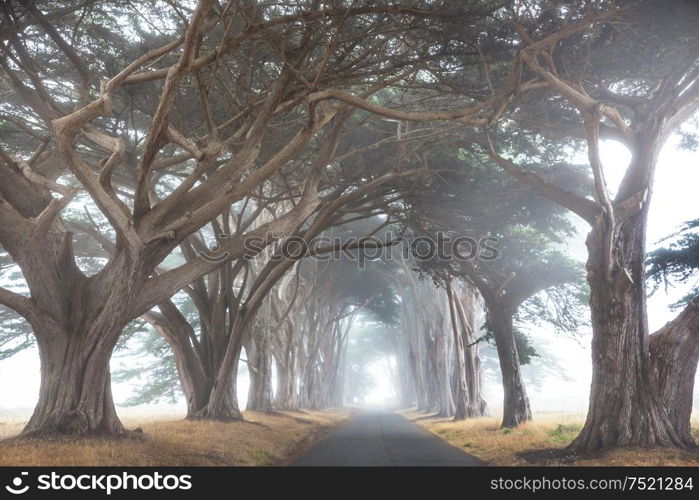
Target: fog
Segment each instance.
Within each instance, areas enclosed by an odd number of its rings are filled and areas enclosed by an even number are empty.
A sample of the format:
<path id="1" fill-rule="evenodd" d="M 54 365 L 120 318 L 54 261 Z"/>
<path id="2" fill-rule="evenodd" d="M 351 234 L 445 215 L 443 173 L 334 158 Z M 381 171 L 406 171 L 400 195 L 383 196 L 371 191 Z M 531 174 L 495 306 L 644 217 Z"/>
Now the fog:
<path id="1" fill-rule="evenodd" d="M 550 327 L 524 327 L 540 357 L 522 369 L 534 412 L 559 412 L 584 414 L 587 404 L 591 374 L 590 351 L 591 332 L 583 330 L 574 336 L 555 333 Z M 696 217 L 699 212 L 699 199 L 696 195 L 696 188 L 699 184 L 699 153 L 679 150 L 676 138 L 672 138 L 662 151 L 656 176 L 647 232 L 648 249 L 652 250 L 662 238 L 675 231 L 685 222 Z M 29 414 L 38 396 L 39 382 L 39 360 L 36 348 L 30 348 L 0 363 L 0 408 L 6 416 L 25 416 Z M 368 405 L 394 405 L 398 403 L 391 365 L 396 362 L 391 356 L 373 361 L 366 369 L 373 379 L 362 404 Z M 648 299 L 649 330 L 655 331 L 676 315 L 669 307 L 698 282 L 693 282 L 659 290 Z M 502 391 L 494 347 L 484 344 L 480 349 L 484 364 L 484 392 L 491 414 L 499 414 L 502 410 Z M 606 141 L 602 151 L 607 180 L 611 187 L 619 184 L 629 159 L 628 151 L 620 144 Z M 569 242 L 569 253 L 582 261 L 585 257 L 585 223 L 576 223 L 579 230 L 578 237 Z M 113 383 L 113 393 L 117 405 L 128 400 L 138 385 L 138 379 L 125 383 Z M 185 412 L 185 404 L 181 398 L 175 404 L 164 403 L 140 407 L 139 411 L 154 412 L 172 411 Z M 245 407 L 249 382 L 245 363 L 241 363 L 239 375 L 239 400 L 241 408 Z M 138 361 L 122 351 L 112 359 L 112 370 L 122 369 Z M 699 384 L 695 384 L 695 413 L 699 392 Z"/>

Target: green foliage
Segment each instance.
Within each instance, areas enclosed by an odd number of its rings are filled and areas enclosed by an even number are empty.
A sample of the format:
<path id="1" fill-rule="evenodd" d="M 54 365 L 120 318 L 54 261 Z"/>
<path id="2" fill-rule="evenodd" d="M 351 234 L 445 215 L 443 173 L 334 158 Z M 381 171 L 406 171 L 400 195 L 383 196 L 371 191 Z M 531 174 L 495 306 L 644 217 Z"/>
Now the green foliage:
<path id="1" fill-rule="evenodd" d="M 182 396 L 173 354 L 167 342 L 151 328 L 144 327 L 129 335 L 124 337 L 129 340 L 123 342 L 120 350 L 129 360 L 129 367 L 114 370 L 112 377 L 115 382 L 135 382 L 135 390 L 132 396 L 122 404 L 126 406 L 163 402 L 174 403 Z"/>
<path id="2" fill-rule="evenodd" d="M 0 361 L 8 358 L 35 344 L 31 326 L 20 316 L 12 310 L 4 306 L 0 305 Z M 25 288 L 24 279 L 20 271 L 15 267 L 7 255 L 0 252 L 0 280 L 4 287 L 9 288 L 18 293 L 23 293 Z"/>
<path id="3" fill-rule="evenodd" d="M 20 352 L 34 345 L 34 338 L 31 334 L 31 329 L 27 323 L 13 312 L 5 308 L 0 308 L 0 323 L 3 327 L 0 331 L 0 361 L 7 359 Z"/>
<path id="4" fill-rule="evenodd" d="M 578 424 L 559 424 L 555 429 L 549 432 L 549 435 L 554 442 L 564 444 L 569 442 L 579 433 L 582 428 L 582 426 Z"/>
<path id="5" fill-rule="evenodd" d="M 515 343 L 521 365 L 526 365 L 531 364 L 533 358 L 540 357 L 532 343 L 530 337 L 519 329 L 514 327 L 513 331 L 515 339 Z M 477 339 L 478 342 L 484 341 L 492 345 L 495 345 L 495 339 L 494 335 L 487 324 L 482 327 L 486 330 L 485 334 Z"/>
<path id="6" fill-rule="evenodd" d="M 685 283 L 696 277 L 699 270 L 699 218 L 686 223 L 679 231 L 669 236 L 664 241 L 675 238 L 668 246 L 659 248 L 649 253 L 646 260 L 647 276 L 654 286 L 654 291 L 662 284 L 667 288 L 673 281 Z M 695 286 L 691 292 L 672 307 L 677 308 L 681 307 L 694 297 L 699 295 L 699 286 Z"/>
<path id="7" fill-rule="evenodd" d="M 589 326 L 589 288 L 582 263 L 572 259 L 560 252 L 554 250 L 539 260 L 534 260 L 529 270 L 530 274 L 544 276 L 546 281 L 552 284 L 540 292 L 533 295 L 523 302 L 515 316 L 517 322 L 535 325 L 550 324 L 558 333 L 575 334 L 579 333 L 581 328 Z"/>
<path id="8" fill-rule="evenodd" d="M 682 125 L 676 133 L 679 137 L 678 148 L 682 150 L 695 152 L 695 151 L 699 150 L 699 118 L 695 118 Z"/>
<path id="9" fill-rule="evenodd" d="M 516 346 L 520 360 L 520 365 L 526 365 L 531 363 L 533 357 L 540 357 L 533 345 L 529 336 L 518 329 L 514 329 L 514 334 Z"/>
<path id="10" fill-rule="evenodd" d="M 435 259 L 418 261 L 416 269 L 439 282 L 449 275 L 466 279 L 479 288 L 484 296 L 493 294 L 503 286 L 499 301 L 519 323 L 550 323 L 560 332 L 575 333 L 588 323 L 588 290 L 582 263 L 568 257 L 560 248 L 575 231 L 570 219 L 563 209 L 516 180 L 497 166 L 492 166 L 483 145 L 476 140 L 469 148 L 462 147 L 434 152 L 435 165 L 448 171 L 435 177 L 424 190 L 417 190 L 406 196 L 412 210 L 406 222 L 406 233 L 411 237 L 440 232 L 450 235 L 453 239 L 465 236 L 478 240 L 485 236 L 496 238 L 494 245 L 498 253 L 495 259 L 476 258 L 463 265 L 453 260 Z M 518 137 L 516 131 L 508 131 L 508 135 L 501 138 L 501 142 L 519 153 L 517 159 L 524 167 L 546 177 L 554 177 L 560 186 L 584 194 L 589 183 L 579 182 L 581 178 L 589 180 L 580 170 L 580 166 L 567 163 L 563 160 L 571 153 L 562 145 L 545 147 L 528 137 Z M 520 334 L 520 355 L 524 365 L 536 352 Z"/>

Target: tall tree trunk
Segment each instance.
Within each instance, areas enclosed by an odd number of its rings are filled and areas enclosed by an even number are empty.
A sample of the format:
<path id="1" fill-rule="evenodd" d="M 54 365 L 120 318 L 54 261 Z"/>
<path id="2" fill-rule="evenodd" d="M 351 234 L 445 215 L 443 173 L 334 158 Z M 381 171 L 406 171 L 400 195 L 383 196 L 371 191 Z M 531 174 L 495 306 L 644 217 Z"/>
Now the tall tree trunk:
<path id="1" fill-rule="evenodd" d="M 502 427 L 515 427 L 532 419 L 532 413 L 522 377 L 520 362 L 515 340 L 511 314 L 505 310 L 499 310 L 497 306 L 489 307 L 489 322 L 495 337 L 496 345 L 501 372 L 504 395 L 503 416 Z"/>
<path id="2" fill-rule="evenodd" d="M 431 407 L 431 393 L 429 390 L 429 370 L 428 361 L 424 353 L 424 343 L 419 343 L 410 354 L 411 363 L 414 368 L 414 381 L 416 389 L 416 396 L 417 410 L 424 412 L 429 411 Z M 416 341 L 421 341 L 417 337 Z"/>
<path id="3" fill-rule="evenodd" d="M 250 336 L 246 346 L 246 350 L 250 380 L 248 399 L 246 409 L 254 411 L 271 412 L 273 403 L 272 374 L 272 356 L 268 340 L 269 329 L 267 325 L 258 320 L 255 330 Z"/>
<path id="4" fill-rule="evenodd" d="M 105 332 L 104 337 L 87 336 L 80 330 L 68 333 L 62 328 L 51 327 L 37 330 L 34 324 L 41 363 L 41 382 L 38 402 L 31 418 L 23 431 L 24 436 L 39 436 L 60 434 L 79 435 L 122 435 L 126 432 L 116 413 L 112 398 L 109 365 L 112 351 L 122 327 L 112 325 L 112 331 Z"/>
<path id="5" fill-rule="evenodd" d="M 319 389 L 318 374 L 318 354 L 320 347 L 320 326 L 324 321 L 324 317 L 317 313 L 317 305 L 311 304 L 306 310 L 306 354 L 303 359 L 300 398 L 302 407 L 307 408 L 318 408 L 318 403 L 317 398 Z"/>
<path id="6" fill-rule="evenodd" d="M 277 391 L 275 399 L 275 407 L 280 409 L 291 410 L 298 410 L 299 406 L 297 389 L 298 373 L 297 365 L 298 342 L 296 328 L 295 329 L 296 322 L 288 319 L 285 333 L 286 337 L 286 342 L 282 345 L 286 348 L 277 356 Z"/>
<path id="7" fill-rule="evenodd" d="M 237 396 L 237 377 L 240 357 L 243 345 L 244 331 L 247 324 L 245 314 L 241 311 L 236 317 L 232 326 L 225 352 L 217 371 L 207 405 L 197 412 L 192 418 L 208 420 L 229 421 L 242 420 L 243 416 L 239 408 Z"/>
<path id="8" fill-rule="evenodd" d="M 326 374 L 326 390 L 325 407 L 331 407 L 338 408 L 343 406 L 344 400 L 344 388 L 345 358 L 347 347 L 347 342 L 354 319 L 354 314 L 343 321 L 336 322 L 334 326 L 337 333 L 331 346 L 330 356 L 326 358 L 327 367 Z"/>
<path id="9" fill-rule="evenodd" d="M 436 381 L 438 389 L 438 415 L 445 417 L 453 416 L 455 411 L 455 404 L 453 399 L 450 381 L 450 355 L 449 357 L 450 345 L 449 338 L 446 331 L 438 331 L 434 343 L 434 354 L 436 362 Z"/>
<path id="10" fill-rule="evenodd" d="M 408 336 L 408 332 L 401 332 L 398 330 L 392 330 L 392 337 L 394 350 L 397 354 L 396 358 L 398 379 L 399 403 L 402 408 L 408 408 L 414 405 L 416 398 L 416 391 L 411 374 L 414 370 L 410 358 L 410 348 Z"/>
<path id="11" fill-rule="evenodd" d="M 415 317 L 415 309 L 411 306 L 412 296 L 405 292 L 402 296 L 402 314 L 401 327 L 405 339 L 406 349 L 406 369 L 409 370 L 415 397 L 415 403 L 418 411 L 427 411 L 429 404 L 427 396 L 425 370 L 425 359 L 422 355 L 424 342 L 420 334 L 417 329 L 417 320 Z"/>
<path id="12" fill-rule="evenodd" d="M 426 375 L 426 399 L 427 405 L 424 411 L 440 413 L 440 395 L 443 391 L 441 389 L 437 359 L 433 354 L 434 350 L 429 347 L 429 345 L 426 345 L 426 355 L 425 353 L 426 365 L 425 373 Z"/>
<path id="13" fill-rule="evenodd" d="M 317 369 L 315 356 L 312 358 L 307 358 L 307 363 L 304 369 L 302 381 L 303 381 L 301 394 L 302 396 L 302 407 L 314 409 L 318 408 L 317 395 L 318 391 L 317 384 Z"/>
<path id="14" fill-rule="evenodd" d="M 212 389 L 212 382 L 213 378 L 211 374 L 204 371 L 202 366 L 197 360 L 192 358 L 192 351 L 190 346 L 181 346 L 176 343 L 171 343 L 178 373 L 179 378 L 185 397 L 187 405 L 187 413 L 186 418 L 191 419 L 195 417 L 196 413 L 206 406 L 210 394 Z"/>
<path id="15" fill-rule="evenodd" d="M 448 296 L 450 317 L 454 338 L 454 342 L 456 357 L 455 375 L 456 379 L 456 390 L 454 396 L 455 407 L 454 416 L 454 420 L 463 420 L 470 416 L 469 411 L 470 404 L 467 380 L 466 377 L 466 366 L 465 355 L 460 322 L 456 310 L 455 298 L 453 288 L 451 282 L 447 282 L 446 287 Z"/>
<path id="16" fill-rule="evenodd" d="M 29 435 L 71 434 L 76 435 L 124 435 L 126 431 L 116 415 L 110 385 L 109 363 L 114 348 L 123 329 L 131 318 L 132 301 L 142 283 L 143 261 L 136 256 L 118 250 L 106 267 L 91 279 L 80 276 L 72 260 L 72 249 L 69 240 L 63 252 L 66 258 L 62 277 L 57 277 L 44 266 L 48 264 L 40 259 L 42 249 L 22 255 L 21 264 L 32 266 L 30 287 L 34 296 L 40 269 L 47 271 L 46 283 L 60 281 L 62 286 L 50 306 L 55 311 L 51 314 L 45 311 L 31 321 L 39 347 L 41 366 L 41 383 L 38 403 L 23 433 Z M 132 274 L 135 278 L 126 282 L 120 279 L 124 273 Z"/>
<path id="17" fill-rule="evenodd" d="M 298 410 L 298 401 L 296 393 L 296 378 L 294 368 L 288 363 L 283 363 L 277 362 L 277 392 L 275 396 L 274 407 L 278 409 L 289 410 Z"/>
<path id="18" fill-rule="evenodd" d="M 187 419 L 194 418 L 197 413 L 207 405 L 212 386 L 213 376 L 210 369 L 212 365 L 203 358 L 191 342 L 198 342 L 194 337 L 194 332 L 191 326 L 177 308 L 170 300 L 158 306 L 162 314 L 159 315 L 152 311 L 143 316 L 169 344 L 173 352 L 179 379 L 187 404 Z"/>
<path id="19" fill-rule="evenodd" d="M 460 298 L 455 303 L 463 334 L 462 338 L 463 348 L 465 355 L 465 367 L 469 405 L 466 412 L 468 417 L 479 417 L 488 415 L 488 408 L 482 392 L 482 369 L 474 327 L 476 320 L 476 291 L 465 288 Z"/>
<path id="20" fill-rule="evenodd" d="M 593 368 L 590 401 L 586 422 L 580 434 L 569 447 L 574 451 L 587 452 L 602 448 L 633 445 L 646 446 L 688 446 L 691 442 L 690 436 L 680 435 L 673 425 L 659 389 L 653 384 L 649 356 L 644 277 L 646 207 L 622 224 L 620 228 L 610 228 L 605 219 L 600 217 L 587 238 L 588 255 L 587 270 L 591 293 L 590 304 L 593 324 L 592 357 Z M 609 241 L 613 243 L 611 256 L 615 262 L 610 263 Z M 681 385 L 683 380 L 679 379 L 674 382 Z"/>
<path id="21" fill-rule="evenodd" d="M 695 297 L 679 316 L 651 336 L 649 344 L 652 381 L 658 389 L 668 411 L 671 424 L 684 444 L 691 446 L 694 442 L 691 432 L 691 416 L 693 404 L 694 385 L 699 357 L 699 297 Z"/>

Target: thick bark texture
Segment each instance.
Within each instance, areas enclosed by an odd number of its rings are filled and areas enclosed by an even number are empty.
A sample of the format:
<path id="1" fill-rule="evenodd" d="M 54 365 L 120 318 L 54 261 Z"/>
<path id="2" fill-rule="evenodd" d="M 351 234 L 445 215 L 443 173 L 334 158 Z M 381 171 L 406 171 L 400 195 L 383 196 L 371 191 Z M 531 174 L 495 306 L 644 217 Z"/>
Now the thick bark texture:
<path id="1" fill-rule="evenodd" d="M 244 315 L 240 314 L 234 322 L 229 336 L 227 348 L 218 368 L 217 374 L 212 385 L 212 389 L 206 406 L 197 411 L 191 418 L 222 421 L 231 421 L 242 420 L 243 416 L 239 408 L 237 397 L 237 376 L 240 357 L 243 345 L 244 330 L 248 323 L 242 319 Z"/>
<path id="2" fill-rule="evenodd" d="M 109 360 L 111 356 L 111 347 L 95 348 L 78 335 L 68 335 L 64 332 L 54 330 L 37 336 L 41 362 L 41 381 L 39 399 L 32 416 L 22 433 L 27 436 L 44 436 L 60 434 L 77 435 L 121 435 L 127 434 L 116 413 L 112 399 L 109 370 Z"/>
<path id="3" fill-rule="evenodd" d="M 690 421 L 693 403 L 694 384 L 699 356 L 699 297 L 695 297 L 679 316 L 651 336 L 649 346 L 652 381 L 658 389 L 669 414 L 670 422 L 684 445 L 690 446 L 694 444 Z"/>
<path id="4" fill-rule="evenodd" d="M 28 435 L 70 434 L 77 435 L 124 435 L 125 431 L 115 412 L 110 386 L 109 361 L 119 336 L 129 320 L 133 299 L 142 282 L 142 259 L 125 251 L 117 251 L 106 267 L 95 276 L 86 278 L 74 264 L 70 233 L 48 234 L 35 246 L 18 256 L 18 262 L 28 280 L 34 303 L 38 306 L 35 312 L 28 315 L 39 346 L 42 373 L 39 400 L 32 416 L 24 431 Z M 126 274 L 137 277 L 126 282 L 119 278 Z M 62 240 L 57 246 L 57 237 Z"/>
<path id="5" fill-rule="evenodd" d="M 466 409 L 466 417 L 475 417 L 486 416 L 488 412 L 487 404 L 482 392 L 482 369 L 474 327 L 476 323 L 476 294 L 475 290 L 465 287 L 459 298 L 455 303 L 463 334 L 461 338 L 463 345 L 468 398 L 468 405 Z"/>
<path id="6" fill-rule="evenodd" d="M 495 308 L 489 308 L 489 322 L 495 338 L 501 372 L 504 395 L 504 399 L 502 427 L 515 427 L 532 419 L 532 413 L 522 377 L 520 362 L 515 340 L 512 321 L 512 315 L 507 310 L 499 311 Z"/>
<path id="7" fill-rule="evenodd" d="M 273 408 L 272 369 L 272 356 L 269 341 L 269 326 L 259 317 L 257 323 L 250 337 L 246 343 L 247 364 L 250 377 L 250 382 L 247 405 L 247 410 L 267 412 L 271 412 Z M 265 321 L 269 321 L 268 317 Z"/>
<path id="8" fill-rule="evenodd" d="M 9 304 L 31 324 L 39 347 L 41 366 L 41 380 L 38 403 L 30 420 L 24 430 L 24 435 L 47 435 L 64 434 L 85 435 L 124 434 L 125 430 L 116 415 L 109 386 L 109 360 L 118 337 L 128 320 L 130 302 L 141 282 L 137 279 L 125 284 L 116 278 L 121 275 L 140 272 L 135 256 L 120 250 L 105 268 L 95 276 L 88 278 L 76 267 L 72 243 L 72 234 L 66 231 L 61 219 L 49 213 L 56 202 L 48 190 L 31 182 L 13 168 L 0 168 L 0 198 L 16 207 L 0 216 L 0 240 L 22 271 L 31 292 L 31 299 L 13 294 L 13 303 Z"/>
<path id="9" fill-rule="evenodd" d="M 587 243 L 589 254 L 587 268 L 591 294 L 590 304 L 593 324 L 592 355 L 593 370 L 589 408 L 586 422 L 580 434 L 570 446 L 573 451 L 583 452 L 618 446 L 672 446 L 683 447 L 691 444 L 691 436 L 682 436 L 672 424 L 669 411 L 659 389 L 653 382 L 649 353 L 644 280 L 645 230 L 647 209 L 642 209 L 614 231 L 601 216 L 588 237 Z M 608 243 L 612 241 L 612 251 L 610 256 Z M 673 382 L 680 384 L 682 379 Z"/>
<path id="10" fill-rule="evenodd" d="M 81 435 L 98 434 L 125 434 L 124 429 L 116 415 L 110 388 L 109 362 L 118 338 L 129 319 L 130 300 L 133 295 L 131 286 L 97 287 L 93 290 L 89 279 L 81 283 L 75 280 L 72 297 L 65 297 L 58 303 L 64 308 L 59 321 L 46 313 L 34 318 L 32 322 L 39 348 L 42 374 L 39 401 L 31 418 L 24 431 L 26 435 L 61 433 Z M 109 282 L 111 275 L 130 268 L 128 256 L 117 256 L 110 267 L 102 271 Z"/>

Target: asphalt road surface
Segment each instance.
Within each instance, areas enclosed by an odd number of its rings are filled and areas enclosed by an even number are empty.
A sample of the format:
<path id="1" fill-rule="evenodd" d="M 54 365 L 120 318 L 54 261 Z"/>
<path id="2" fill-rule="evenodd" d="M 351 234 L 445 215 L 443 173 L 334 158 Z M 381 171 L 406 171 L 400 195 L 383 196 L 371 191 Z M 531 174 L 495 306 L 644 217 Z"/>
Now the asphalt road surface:
<path id="1" fill-rule="evenodd" d="M 364 410 L 359 412 L 308 450 L 291 462 L 290 466 L 473 466 L 484 465 L 478 459 L 465 453 L 422 428 L 410 422 L 402 416 L 389 410 Z"/>

